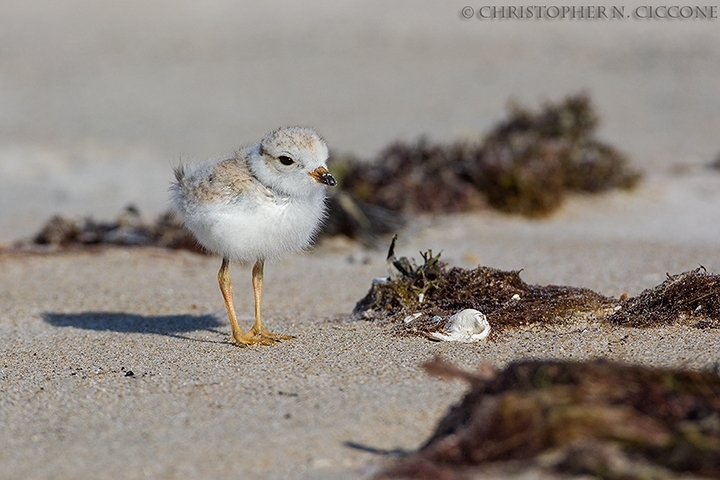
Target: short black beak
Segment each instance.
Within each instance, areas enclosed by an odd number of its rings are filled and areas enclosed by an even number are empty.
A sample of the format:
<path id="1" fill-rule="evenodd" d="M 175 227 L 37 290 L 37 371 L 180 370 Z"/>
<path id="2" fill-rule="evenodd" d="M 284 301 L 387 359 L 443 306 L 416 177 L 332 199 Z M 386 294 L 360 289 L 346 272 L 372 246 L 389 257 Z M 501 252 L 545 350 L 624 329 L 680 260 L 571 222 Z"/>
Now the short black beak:
<path id="1" fill-rule="evenodd" d="M 337 183 L 334 177 L 328 172 L 320 175 L 319 180 L 320 182 L 325 184 L 329 186 L 335 186 Z"/>

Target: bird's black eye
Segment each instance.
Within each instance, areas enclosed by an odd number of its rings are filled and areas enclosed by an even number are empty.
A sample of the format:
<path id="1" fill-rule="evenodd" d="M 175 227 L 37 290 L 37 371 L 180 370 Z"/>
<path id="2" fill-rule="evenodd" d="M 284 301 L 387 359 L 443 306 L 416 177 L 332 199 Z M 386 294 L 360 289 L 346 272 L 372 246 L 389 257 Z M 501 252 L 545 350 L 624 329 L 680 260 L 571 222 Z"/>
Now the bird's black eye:
<path id="1" fill-rule="evenodd" d="M 288 156 L 282 155 L 283 156 L 279 156 L 278 159 L 282 164 L 288 166 L 293 164 L 294 162 L 294 160 Z"/>

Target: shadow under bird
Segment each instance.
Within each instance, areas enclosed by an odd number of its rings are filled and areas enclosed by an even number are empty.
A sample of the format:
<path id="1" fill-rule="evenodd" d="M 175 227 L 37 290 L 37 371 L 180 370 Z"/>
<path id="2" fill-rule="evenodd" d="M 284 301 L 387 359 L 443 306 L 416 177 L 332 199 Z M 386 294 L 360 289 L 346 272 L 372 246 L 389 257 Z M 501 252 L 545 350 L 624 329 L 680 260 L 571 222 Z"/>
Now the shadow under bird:
<path id="1" fill-rule="evenodd" d="M 210 160 L 195 166 L 181 165 L 175 169 L 175 180 L 171 187 L 171 201 L 174 209 L 201 245 L 209 251 L 221 255 L 223 259 L 218 278 L 232 328 L 233 340 L 239 345 L 268 345 L 293 337 L 271 333 L 262 325 L 261 306 L 264 262 L 308 247 L 320 227 L 326 211 L 325 199 L 327 187 L 336 185 L 336 180 L 327 170 L 328 147 L 322 137 L 312 129 L 305 127 L 286 127 L 272 131 L 257 144 L 241 149 L 231 156 Z M 252 281 L 255 305 L 255 323 L 248 332 L 243 332 L 238 323 L 233 302 L 233 286 L 228 267 L 231 261 L 252 265 Z"/>

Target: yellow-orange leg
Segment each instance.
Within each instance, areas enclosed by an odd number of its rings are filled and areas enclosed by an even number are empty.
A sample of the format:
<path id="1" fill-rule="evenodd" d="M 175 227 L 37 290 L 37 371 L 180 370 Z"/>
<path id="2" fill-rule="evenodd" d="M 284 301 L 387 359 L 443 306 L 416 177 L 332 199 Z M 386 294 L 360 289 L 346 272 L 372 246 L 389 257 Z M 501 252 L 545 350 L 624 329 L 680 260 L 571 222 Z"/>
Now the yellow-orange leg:
<path id="1" fill-rule="evenodd" d="M 250 333 L 261 336 L 262 338 L 276 341 L 283 340 L 288 340 L 295 337 L 284 335 L 274 334 L 265 329 L 262 323 L 261 310 L 261 305 L 264 270 L 264 260 L 258 260 L 253 267 L 252 272 L 252 281 L 255 305 L 255 322 Z"/>
<path id="2" fill-rule="evenodd" d="M 223 258 L 222 264 L 218 274 L 218 281 L 225 303 L 231 325 L 233 338 L 238 345 L 264 344 L 267 345 L 275 342 L 268 338 L 264 338 L 252 331 L 245 334 L 242 332 L 237 319 L 233 299 L 233 284 L 229 272 L 229 258 Z"/>

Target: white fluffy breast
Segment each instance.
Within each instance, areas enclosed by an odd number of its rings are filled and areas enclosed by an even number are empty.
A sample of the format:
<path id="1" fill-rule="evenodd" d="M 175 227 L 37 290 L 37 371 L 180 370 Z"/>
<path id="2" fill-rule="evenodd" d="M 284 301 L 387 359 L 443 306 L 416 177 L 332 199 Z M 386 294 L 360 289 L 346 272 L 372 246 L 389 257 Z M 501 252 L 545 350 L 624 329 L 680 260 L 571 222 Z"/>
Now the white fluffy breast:
<path id="1" fill-rule="evenodd" d="M 196 206 L 191 213 L 185 215 L 185 224 L 195 235 L 199 243 L 212 252 L 220 254 L 232 260 L 248 263 L 263 259 L 271 260 L 279 258 L 285 254 L 301 250 L 309 246 L 320 226 L 325 213 L 324 189 L 318 189 L 315 194 L 302 197 L 265 197 L 232 202 L 210 203 Z"/>

